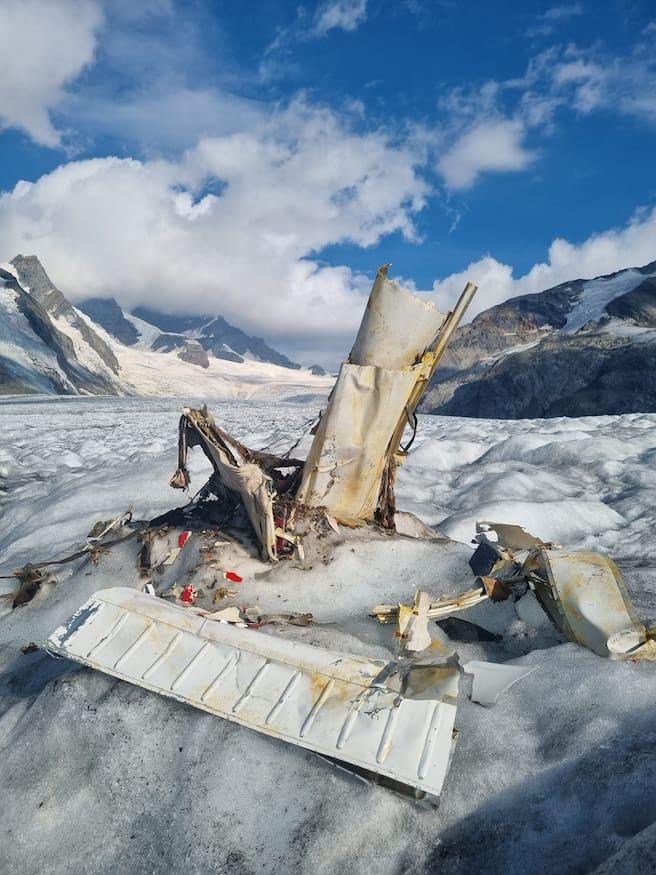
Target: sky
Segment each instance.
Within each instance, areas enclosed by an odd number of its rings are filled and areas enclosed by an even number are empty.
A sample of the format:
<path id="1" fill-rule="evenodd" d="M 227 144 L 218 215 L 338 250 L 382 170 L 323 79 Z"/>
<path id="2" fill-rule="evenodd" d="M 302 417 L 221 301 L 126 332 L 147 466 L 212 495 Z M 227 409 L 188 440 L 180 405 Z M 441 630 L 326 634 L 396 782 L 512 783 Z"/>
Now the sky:
<path id="1" fill-rule="evenodd" d="M 115 297 L 126 309 L 142 303 L 169 312 L 218 314 L 302 362 L 332 366 L 349 351 L 377 266 L 391 261 L 391 276 L 447 310 L 469 278 L 480 286 L 470 316 L 508 297 L 656 260 L 656 10 L 652 0 L 590 0 L 572 3 L 432 0 L 322 0 L 318 3 L 142 0 L 0 0 L 0 261 L 36 253 L 59 288 L 74 302 L 92 296 Z"/>

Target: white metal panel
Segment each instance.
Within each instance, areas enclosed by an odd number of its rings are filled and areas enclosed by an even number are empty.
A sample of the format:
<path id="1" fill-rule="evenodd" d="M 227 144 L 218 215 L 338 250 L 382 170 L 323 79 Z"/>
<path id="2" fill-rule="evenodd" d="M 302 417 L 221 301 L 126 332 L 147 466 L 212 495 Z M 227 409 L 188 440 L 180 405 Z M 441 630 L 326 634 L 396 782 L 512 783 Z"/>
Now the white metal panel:
<path id="1" fill-rule="evenodd" d="M 622 656 L 608 649 L 608 638 L 631 628 L 642 641 L 646 641 L 646 630 L 637 615 L 618 568 L 608 557 L 598 553 L 540 549 L 535 551 L 527 561 L 527 566 L 538 570 L 539 576 L 530 578 L 537 596 L 547 612 L 567 636 L 603 657 L 617 658 Z"/>
<path id="2" fill-rule="evenodd" d="M 383 471 L 387 461 L 390 442 L 412 393 L 417 378 L 415 369 L 396 371 L 344 363 L 341 368 L 331 401 L 320 422 L 305 465 L 302 482 L 297 495 L 298 501 L 313 506 L 325 506 L 337 520 L 372 519 L 377 508 Z"/>
<path id="3" fill-rule="evenodd" d="M 379 271 L 373 285 L 361 325 L 349 358 L 352 363 L 396 370 L 410 367 L 434 341 L 446 318 L 430 301 L 422 299 L 401 288 Z"/>
<path id="4" fill-rule="evenodd" d="M 97 592 L 65 625 L 58 628 L 47 641 L 48 650 L 145 688 L 182 701 L 216 715 L 380 775 L 436 797 L 441 793 L 452 750 L 458 668 L 438 668 L 438 674 L 449 682 L 437 684 L 434 699 L 426 688 L 415 698 L 399 692 L 400 682 L 384 661 L 349 656 L 254 631 L 221 624 L 153 596 L 124 588 L 113 588 Z M 440 693 L 451 701 L 440 700 Z"/>

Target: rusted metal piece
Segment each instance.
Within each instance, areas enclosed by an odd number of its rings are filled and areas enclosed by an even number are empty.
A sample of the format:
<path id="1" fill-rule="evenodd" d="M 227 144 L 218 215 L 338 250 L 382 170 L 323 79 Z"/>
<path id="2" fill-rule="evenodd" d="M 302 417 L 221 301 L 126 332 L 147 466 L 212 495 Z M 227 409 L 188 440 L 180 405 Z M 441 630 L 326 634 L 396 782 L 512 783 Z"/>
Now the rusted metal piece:
<path id="1" fill-rule="evenodd" d="M 428 612 L 430 605 L 430 597 L 426 592 L 420 591 L 415 594 L 413 606 L 398 605 L 397 628 L 395 634 L 399 652 L 419 652 L 428 648 L 431 643 L 431 637 L 428 631 Z"/>
<path id="2" fill-rule="evenodd" d="M 487 576 L 480 576 L 479 578 L 490 600 L 495 602 L 507 600 L 511 594 L 511 588 L 503 579 Z"/>
<path id="3" fill-rule="evenodd" d="M 394 662 L 350 656 L 209 619 L 194 611 L 134 590 L 117 588 L 97 592 L 66 624 L 58 628 L 47 641 L 49 651 L 252 729 L 395 782 L 414 795 L 440 796 L 452 753 L 459 677 L 458 665 L 433 658 L 406 659 Z"/>
<path id="4" fill-rule="evenodd" d="M 517 525 L 484 521 L 476 521 L 477 542 L 493 544 L 502 550 L 517 551 L 533 550 L 537 548 L 548 546 L 545 542 L 529 533 L 522 527 Z"/>

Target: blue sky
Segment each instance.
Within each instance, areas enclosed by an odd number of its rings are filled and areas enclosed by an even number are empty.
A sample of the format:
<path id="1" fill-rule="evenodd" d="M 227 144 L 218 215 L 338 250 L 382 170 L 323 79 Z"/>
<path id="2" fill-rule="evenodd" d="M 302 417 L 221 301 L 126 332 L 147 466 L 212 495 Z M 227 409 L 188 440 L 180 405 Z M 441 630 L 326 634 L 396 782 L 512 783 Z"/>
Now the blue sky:
<path id="1" fill-rule="evenodd" d="M 303 360 L 333 364 L 347 349 L 377 265 L 391 260 L 394 275 L 447 308 L 469 276 L 480 285 L 478 310 L 509 296 L 656 260 L 656 10 L 649 2 L 475 3 L 369 0 L 323 0 L 319 3 L 90 0 L 0 0 L 0 258 L 36 253 L 71 299 L 112 294 L 127 307 L 144 302 L 170 310 L 218 313 Z"/>

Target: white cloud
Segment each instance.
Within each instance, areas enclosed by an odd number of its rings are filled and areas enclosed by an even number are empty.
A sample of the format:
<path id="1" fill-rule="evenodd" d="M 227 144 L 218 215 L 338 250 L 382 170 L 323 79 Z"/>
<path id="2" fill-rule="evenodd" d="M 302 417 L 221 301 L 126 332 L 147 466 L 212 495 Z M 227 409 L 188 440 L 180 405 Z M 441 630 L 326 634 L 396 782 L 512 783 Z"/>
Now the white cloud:
<path id="1" fill-rule="evenodd" d="M 316 13 L 312 30 L 318 36 L 322 36 L 334 29 L 341 29 L 348 32 L 354 31 L 366 19 L 367 7 L 367 0 L 330 0 L 320 6 Z"/>
<path id="2" fill-rule="evenodd" d="M 519 87 L 526 86 L 548 95 L 554 105 L 572 108 L 583 114 L 599 111 L 633 116 L 649 123 L 656 122 L 656 34 L 645 28 L 643 35 L 626 55 L 614 55 L 598 47 L 582 48 L 572 45 L 551 48 L 533 59 L 526 77 L 516 83 Z"/>
<path id="3" fill-rule="evenodd" d="M 536 23 L 528 27 L 525 34 L 530 38 L 538 37 L 537 38 L 550 36 L 560 26 L 571 19 L 584 14 L 584 7 L 579 3 L 569 3 L 551 7 L 537 17 Z"/>
<path id="4" fill-rule="evenodd" d="M 546 21 L 561 21 L 570 18 L 582 15 L 584 11 L 581 3 L 567 3 L 569 4 L 557 5 L 549 8 L 539 17 Z"/>
<path id="5" fill-rule="evenodd" d="M 601 111 L 630 115 L 649 123 L 656 122 L 656 29 L 644 28 L 642 37 L 625 56 L 614 56 L 597 47 L 581 49 L 574 45 L 551 47 L 532 58 L 524 76 L 500 82 L 490 80 L 477 88 L 456 88 L 441 98 L 437 105 L 446 122 L 434 135 L 434 150 L 437 154 L 437 170 L 451 191 L 470 189 L 484 173 L 523 171 L 532 166 L 539 155 L 526 144 L 530 131 L 539 131 L 543 138 L 554 131 L 559 114 L 569 109 L 584 115 Z M 555 21 L 583 11 L 575 7 L 553 7 L 541 16 L 546 21 Z"/>
<path id="6" fill-rule="evenodd" d="M 155 83 L 146 90 L 123 96 L 120 102 L 111 94 L 85 93 L 69 94 L 62 105 L 62 113 L 87 135 L 111 136 L 139 154 L 172 151 L 178 154 L 205 136 L 222 136 L 250 128 L 267 114 L 268 108 L 265 104 L 234 95 L 219 89 L 190 88 L 176 82 L 170 87 L 160 87 Z"/>
<path id="7" fill-rule="evenodd" d="M 450 190 L 461 190 L 471 188 L 481 174 L 492 172 L 524 171 L 536 159 L 536 154 L 524 145 L 526 129 L 522 121 L 518 119 L 498 119 L 490 118 L 477 122 L 465 131 L 438 160 L 438 170 Z"/>
<path id="8" fill-rule="evenodd" d="M 128 306 L 144 302 L 163 309 L 221 313 L 241 327 L 274 340 L 334 341 L 340 335 L 345 347 L 360 318 L 370 281 L 346 268 L 321 266 L 312 255 L 328 245 L 348 242 L 365 247 L 377 244 L 384 236 L 397 231 L 409 238 L 414 236 L 413 215 L 423 207 L 428 187 L 416 172 L 417 156 L 407 148 L 392 144 L 383 132 L 354 133 L 331 112 L 298 102 L 283 111 L 268 116 L 237 133 L 203 139 L 177 162 L 106 158 L 66 163 L 33 184 L 23 182 L 0 197 L 0 238 L 6 259 L 17 253 L 39 255 L 56 283 L 74 299 L 112 295 Z M 221 195 L 204 194 L 212 180 L 220 180 Z"/>
<path id="9" fill-rule="evenodd" d="M 102 13 L 98 3 L 93 0 L 0 0 L 0 129 L 11 127 L 23 129 L 37 143 L 52 147 L 59 146 L 61 135 L 53 124 L 50 113 L 61 101 L 66 85 L 74 80 L 92 60 L 96 44 L 96 33 L 102 22 Z"/>
<path id="10" fill-rule="evenodd" d="M 469 320 L 480 312 L 509 298 L 522 294 L 539 292 L 564 282 L 580 278 L 591 278 L 629 267 L 639 267 L 656 260 L 656 208 L 649 211 L 638 211 L 624 228 L 608 230 L 591 236 L 581 244 L 573 244 L 563 239 L 555 239 L 549 248 L 547 262 L 535 264 L 525 275 L 515 278 L 512 266 L 501 263 L 489 255 L 471 264 L 464 270 L 435 283 L 433 289 L 437 305 L 443 309 L 450 309 L 468 279 L 480 286 L 468 315 Z"/>
<path id="11" fill-rule="evenodd" d="M 292 50 L 297 45 L 324 38 L 333 30 L 354 31 L 367 19 L 367 0 L 325 0 L 317 6 L 313 14 L 305 5 L 299 5 L 295 11 L 295 17 L 291 23 L 277 28 L 275 37 L 263 52 L 263 57 L 259 67 L 260 78 L 264 81 L 286 76 L 295 66 L 291 59 Z"/>

